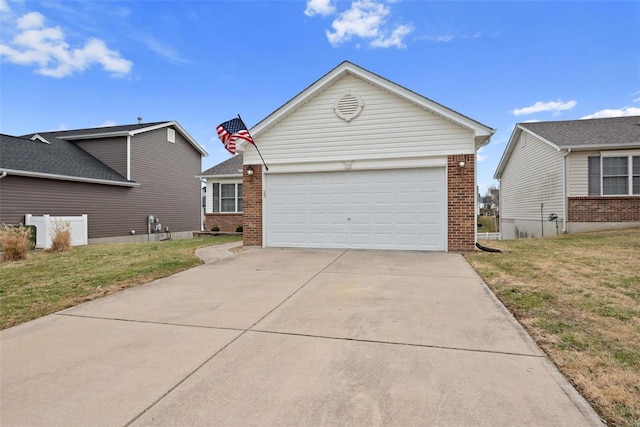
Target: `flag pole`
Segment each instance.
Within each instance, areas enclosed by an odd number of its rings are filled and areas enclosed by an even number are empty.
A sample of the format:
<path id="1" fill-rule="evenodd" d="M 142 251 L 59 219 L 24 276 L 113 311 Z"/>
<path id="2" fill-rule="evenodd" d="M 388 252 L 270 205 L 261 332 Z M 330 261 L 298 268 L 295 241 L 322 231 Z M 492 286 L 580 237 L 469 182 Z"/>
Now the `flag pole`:
<path id="1" fill-rule="evenodd" d="M 259 150 L 255 141 L 249 132 L 248 128 L 241 117 L 239 113 L 238 116 L 238 117 L 244 126 L 252 141 L 254 141 L 254 144 L 253 144 L 257 151 L 265 167 L 266 171 L 268 171 L 269 170 Z"/>

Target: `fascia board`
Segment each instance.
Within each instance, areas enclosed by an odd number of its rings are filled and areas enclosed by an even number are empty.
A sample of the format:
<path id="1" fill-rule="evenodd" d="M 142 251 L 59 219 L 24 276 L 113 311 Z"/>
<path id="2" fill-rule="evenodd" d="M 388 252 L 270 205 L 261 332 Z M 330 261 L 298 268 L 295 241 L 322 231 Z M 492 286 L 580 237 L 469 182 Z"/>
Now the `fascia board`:
<path id="1" fill-rule="evenodd" d="M 133 187 L 139 187 L 140 183 L 132 182 L 115 181 L 100 179 L 70 176 L 52 174 L 46 173 L 15 170 L 1 168 L 0 172 L 5 172 L 9 175 L 21 176 L 39 178 L 69 181 L 81 182 L 116 186 Z"/>
<path id="2" fill-rule="evenodd" d="M 632 142 L 633 143 L 619 144 L 612 144 L 582 145 L 564 145 L 561 147 L 562 149 L 581 150 L 602 150 L 623 149 L 627 149 L 640 148 L 640 143 Z"/>
<path id="3" fill-rule="evenodd" d="M 128 136 L 132 134 L 128 131 L 119 131 L 115 132 L 96 133 L 92 134 L 72 135 L 58 136 L 58 138 L 66 140 L 75 140 L 88 139 L 105 138 L 123 136 Z"/>
<path id="4" fill-rule="evenodd" d="M 87 139 L 104 138 L 122 136 L 133 136 L 138 134 L 155 130 L 171 126 L 175 126 L 181 134 L 203 157 L 207 157 L 208 153 L 176 122 L 172 121 L 173 122 L 167 122 L 152 126 L 137 129 L 130 131 L 125 131 L 109 132 L 89 134 L 79 135 L 66 135 L 61 139 L 70 140 L 76 140 Z"/>
<path id="5" fill-rule="evenodd" d="M 242 174 L 229 174 L 225 175 L 196 175 L 196 178 L 201 179 L 242 179 Z"/>

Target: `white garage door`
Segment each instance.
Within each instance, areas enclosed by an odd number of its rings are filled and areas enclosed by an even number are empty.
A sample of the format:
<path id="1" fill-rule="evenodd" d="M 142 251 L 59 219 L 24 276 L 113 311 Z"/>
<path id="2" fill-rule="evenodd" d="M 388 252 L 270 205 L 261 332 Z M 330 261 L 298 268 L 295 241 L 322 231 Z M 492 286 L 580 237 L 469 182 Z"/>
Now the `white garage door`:
<path id="1" fill-rule="evenodd" d="M 310 173 L 272 174 L 266 176 L 266 246 L 271 247 L 292 247 L 427 250 L 446 251 L 446 203 L 445 168 L 440 168 L 330 172 Z"/>

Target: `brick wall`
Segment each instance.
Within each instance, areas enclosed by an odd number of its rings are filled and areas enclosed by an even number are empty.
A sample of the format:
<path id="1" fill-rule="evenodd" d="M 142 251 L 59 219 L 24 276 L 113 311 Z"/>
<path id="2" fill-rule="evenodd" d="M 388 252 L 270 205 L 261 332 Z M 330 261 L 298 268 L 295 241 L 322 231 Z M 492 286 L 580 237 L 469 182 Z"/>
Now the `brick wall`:
<path id="1" fill-rule="evenodd" d="M 243 225 L 243 213 L 206 213 L 204 221 L 206 230 L 209 231 L 211 230 L 213 226 L 218 226 L 221 232 L 236 232 L 237 227 Z"/>
<path id="2" fill-rule="evenodd" d="M 474 250 L 475 244 L 476 210 L 475 169 L 475 154 L 448 156 L 447 182 L 448 186 L 448 250 L 466 252 Z M 465 165 L 462 169 L 459 165 L 460 160 L 465 160 Z"/>
<path id="3" fill-rule="evenodd" d="M 640 197 L 634 196 L 608 196 L 604 197 L 568 197 L 568 221 L 573 222 L 631 222 L 640 221 Z"/>
<path id="4" fill-rule="evenodd" d="M 243 244 L 247 246 L 262 246 L 262 165 L 252 165 L 253 171 L 253 175 L 247 175 L 247 165 L 243 165 Z"/>

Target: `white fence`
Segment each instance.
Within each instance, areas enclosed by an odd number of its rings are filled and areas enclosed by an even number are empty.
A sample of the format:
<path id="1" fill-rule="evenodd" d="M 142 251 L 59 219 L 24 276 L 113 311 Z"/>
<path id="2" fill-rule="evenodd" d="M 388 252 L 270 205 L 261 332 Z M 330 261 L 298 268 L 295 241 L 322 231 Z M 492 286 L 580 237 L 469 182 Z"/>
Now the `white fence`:
<path id="1" fill-rule="evenodd" d="M 497 232 L 486 232 L 484 233 L 477 233 L 477 239 L 480 240 L 501 240 L 501 233 Z"/>
<path id="2" fill-rule="evenodd" d="M 25 217 L 25 225 L 32 225 L 36 226 L 36 248 L 46 249 L 52 247 L 52 234 L 57 222 L 69 223 L 71 232 L 71 246 L 88 245 L 88 216 L 85 214 L 81 216 L 52 216 L 48 215 L 38 216 L 27 214 Z"/>

